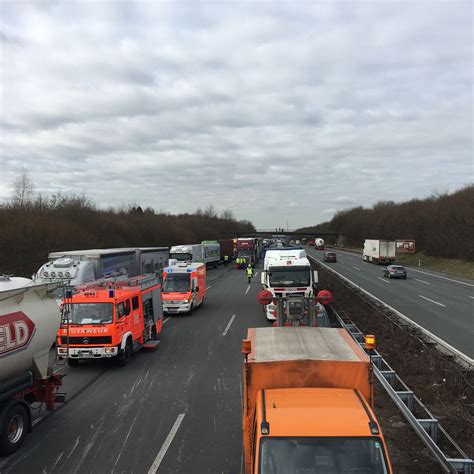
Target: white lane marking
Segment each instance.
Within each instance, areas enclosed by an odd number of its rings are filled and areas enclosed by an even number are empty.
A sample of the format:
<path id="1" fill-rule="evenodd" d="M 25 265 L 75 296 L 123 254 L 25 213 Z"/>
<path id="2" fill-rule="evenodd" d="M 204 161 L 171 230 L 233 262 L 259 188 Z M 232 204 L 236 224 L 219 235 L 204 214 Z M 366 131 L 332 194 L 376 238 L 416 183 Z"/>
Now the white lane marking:
<path id="1" fill-rule="evenodd" d="M 411 270 L 409 271 L 413 271 L 428 275 L 434 277 L 440 278 L 446 280 L 460 284 L 472 287 L 474 287 L 474 284 L 472 284 L 453 279 L 438 275 L 431 273 L 425 272 L 411 267 L 407 267 Z"/>
<path id="2" fill-rule="evenodd" d="M 254 276 L 256 277 L 258 273 L 258 272 L 259 271 L 255 272 Z"/>
<path id="3" fill-rule="evenodd" d="M 39 422 L 43 420 L 44 417 L 43 416 L 38 418 L 34 420 L 33 419 L 32 426 L 33 427 L 35 427 Z"/>
<path id="4" fill-rule="evenodd" d="M 147 474 L 155 474 L 157 471 L 178 430 L 186 414 L 182 413 L 183 414 L 179 414 L 175 422 L 156 457 Z"/>
<path id="5" fill-rule="evenodd" d="M 414 278 L 414 280 L 421 282 L 425 284 L 430 285 L 431 283 L 425 281 L 420 279 Z"/>
<path id="6" fill-rule="evenodd" d="M 377 278 L 385 283 L 391 283 L 385 279 L 381 277 L 377 277 Z"/>
<path id="7" fill-rule="evenodd" d="M 460 357 L 469 365 L 474 365 L 474 360 L 467 355 L 444 340 L 440 337 L 436 335 L 393 307 L 389 305 L 376 296 L 355 283 L 348 278 L 322 262 L 319 261 L 311 255 L 307 256 L 320 264 L 328 270 L 334 273 L 347 282 L 356 287 L 361 291 L 375 300 L 379 302 L 392 311 L 401 318 L 420 330 L 434 340 Z"/>
<path id="8" fill-rule="evenodd" d="M 420 295 L 418 296 L 426 300 L 443 307 L 447 307 L 445 305 L 436 301 L 426 297 L 422 295 Z"/>
<path id="9" fill-rule="evenodd" d="M 233 314 L 228 323 L 223 333 L 222 332 L 222 336 L 225 336 L 228 332 L 236 316 L 236 314 Z"/>
<path id="10" fill-rule="evenodd" d="M 360 271 L 360 268 L 353 266 L 353 268 Z"/>
<path id="11" fill-rule="evenodd" d="M 172 318 L 170 317 L 166 317 L 168 318 L 164 319 L 163 324 L 164 324 Z"/>
<path id="12" fill-rule="evenodd" d="M 471 299 L 474 299 L 474 296 L 467 296 Z"/>
<path id="13" fill-rule="evenodd" d="M 251 285 L 249 285 L 246 290 L 245 293 L 246 294 L 247 294 L 251 287 Z"/>
<path id="14" fill-rule="evenodd" d="M 213 286 L 211 285 L 210 285 L 206 287 L 206 290 L 208 290 Z"/>

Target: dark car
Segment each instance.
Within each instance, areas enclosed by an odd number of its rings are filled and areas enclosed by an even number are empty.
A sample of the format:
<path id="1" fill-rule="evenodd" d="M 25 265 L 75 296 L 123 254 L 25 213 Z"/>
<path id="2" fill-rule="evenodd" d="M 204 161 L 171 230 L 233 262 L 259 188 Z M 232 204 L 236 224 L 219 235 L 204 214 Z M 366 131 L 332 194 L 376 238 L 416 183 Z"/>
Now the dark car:
<path id="1" fill-rule="evenodd" d="M 324 256 L 323 257 L 323 261 L 326 262 L 337 262 L 337 257 L 335 253 L 333 252 L 325 252 Z"/>
<path id="2" fill-rule="evenodd" d="M 393 278 L 401 278 L 406 279 L 407 277 L 407 273 L 404 267 L 400 265 L 389 265 L 383 271 L 383 275 L 384 277 Z"/>

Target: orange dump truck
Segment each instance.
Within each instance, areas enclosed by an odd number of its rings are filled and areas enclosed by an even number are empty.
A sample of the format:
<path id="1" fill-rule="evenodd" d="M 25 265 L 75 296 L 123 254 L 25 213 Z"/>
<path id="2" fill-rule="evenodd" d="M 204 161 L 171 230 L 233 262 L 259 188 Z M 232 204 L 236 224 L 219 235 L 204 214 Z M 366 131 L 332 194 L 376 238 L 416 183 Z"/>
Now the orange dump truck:
<path id="1" fill-rule="evenodd" d="M 155 347 L 159 344 L 158 335 L 162 331 L 163 315 L 161 296 L 161 283 L 155 275 L 142 275 L 118 281 L 93 283 L 73 294 L 63 300 L 63 315 L 62 322 L 57 334 L 57 349 L 59 357 L 68 359 L 68 365 L 77 365 L 81 359 L 116 358 L 123 366 L 127 363 L 132 353 L 143 347 Z"/>
<path id="2" fill-rule="evenodd" d="M 243 341 L 242 351 L 245 355 L 243 370 L 243 439 L 245 470 L 246 474 L 325 473 L 330 474 L 355 472 L 359 473 L 384 474 L 392 473 L 386 446 L 380 427 L 372 410 L 373 398 L 369 357 L 351 338 L 344 329 L 326 328 L 276 327 L 249 329 L 247 339 Z"/>

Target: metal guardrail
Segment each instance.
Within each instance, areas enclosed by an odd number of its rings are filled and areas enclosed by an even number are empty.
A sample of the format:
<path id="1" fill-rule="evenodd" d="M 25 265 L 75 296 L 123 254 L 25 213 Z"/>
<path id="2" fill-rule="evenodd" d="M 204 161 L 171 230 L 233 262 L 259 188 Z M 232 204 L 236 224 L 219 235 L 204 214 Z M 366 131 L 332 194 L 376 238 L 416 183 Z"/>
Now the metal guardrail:
<path id="1" fill-rule="evenodd" d="M 371 358 L 373 362 L 374 374 L 417 435 L 433 455 L 444 472 L 470 474 L 474 473 L 474 463 L 449 435 L 436 418 L 405 383 L 385 360 L 375 349 L 371 350 L 366 349 L 364 335 L 354 323 L 348 317 L 342 318 L 331 305 L 331 309 L 341 325 L 349 332 L 352 337 Z M 457 457 L 448 457 L 439 446 L 442 440 L 452 451 L 457 453 Z"/>

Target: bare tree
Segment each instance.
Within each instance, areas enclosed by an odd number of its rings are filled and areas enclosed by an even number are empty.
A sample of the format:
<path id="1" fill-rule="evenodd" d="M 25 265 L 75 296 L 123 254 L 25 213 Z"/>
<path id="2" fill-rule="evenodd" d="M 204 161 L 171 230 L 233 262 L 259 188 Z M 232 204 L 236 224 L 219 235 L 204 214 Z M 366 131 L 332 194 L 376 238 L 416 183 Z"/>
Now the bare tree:
<path id="1" fill-rule="evenodd" d="M 216 208 L 211 204 L 209 204 L 204 211 L 204 216 L 208 217 L 209 218 L 216 218 L 218 215 Z"/>
<path id="2" fill-rule="evenodd" d="M 34 190 L 34 186 L 33 182 L 30 177 L 29 173 L 24 166 L 19 175 L 15 178 L 13 182 L 12 201 L 13 205 L 21 207 L 25 207 L 27 203 L 31 203 L 33 195 Z"/>
<path id="3" fill-rule="evenodd" d="M 229 220 L 236 221 L 233 211 L 229 210 L 230 209 L 226 209 L 222 211 L 220 215 L 220 218 L 224 220 Z"/>

